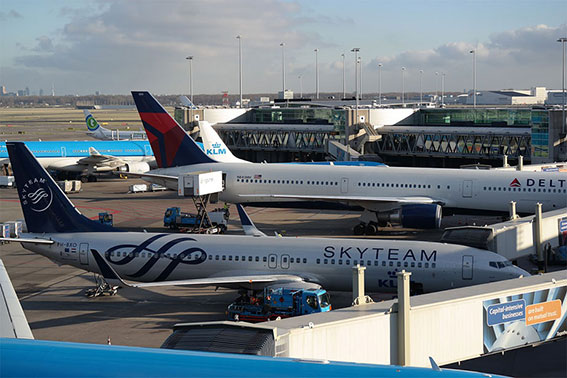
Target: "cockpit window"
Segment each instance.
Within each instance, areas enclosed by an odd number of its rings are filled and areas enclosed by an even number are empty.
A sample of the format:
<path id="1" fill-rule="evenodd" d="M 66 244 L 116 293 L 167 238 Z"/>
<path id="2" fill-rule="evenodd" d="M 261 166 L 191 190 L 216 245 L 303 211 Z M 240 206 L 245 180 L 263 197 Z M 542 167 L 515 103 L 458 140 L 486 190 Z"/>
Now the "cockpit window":
<path id="1" fill-rule="evenodd" d="M 329 306 L 330 302 L 329 294 L 328 293 L 324 293 L 324 294 L 319 295 L 319 302 L 322 308 Z"/>
<path id="2" fill-rule="evenodd" d="M 511 261 L 491 261 L 490 263 L 489 261 L 489 266 L 490 266 L 497 269 L 502 269 L 513 265 Z"/>

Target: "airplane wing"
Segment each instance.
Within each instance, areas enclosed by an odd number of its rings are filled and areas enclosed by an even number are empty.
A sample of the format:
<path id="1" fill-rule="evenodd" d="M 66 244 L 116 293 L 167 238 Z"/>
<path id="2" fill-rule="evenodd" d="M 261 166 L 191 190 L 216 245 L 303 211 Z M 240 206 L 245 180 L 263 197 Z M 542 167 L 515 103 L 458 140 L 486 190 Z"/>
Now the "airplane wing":
<path id="1" fill-rule="evenodd" d="M 100 171 L 100 167 L 108 168 L 113 169 L 123 166 L 127 163 L 123 160 L 114 156 L 100 154 L 94 147 L 89 147 L 89 156 L 78 160 L 78 164 L 90 165 L 98 167 Z"/>
<path id="2" fill-rule="evenodd" d="M 7 338 L 34 339 L 34 338 L 25 315 L 2 260 L 0 258 L 0 338 Z"/>
<path id="3" fill-rule="evenodd" d="M 429 197 L 417 196 L 402 197 L 380 196 L 366 196 L 316 195 L 298 195 L 268 194 L 241 194 L 240 197 L 266 197 L 288 199 L 294 199 L 310 201 L 316 200 L 318 201 L 341 202 L 360 206 L 370 210 L 374 210 L 400 204 L 438 204 L 442 205 L 445 203 L 441 200 Z"/>
<path id="4" fill-rule="evenodd" d="M 172 190 L 178 190 L 178 177 L 176 176 L 160 174 L 146 173 L 141 173 L 129 172 L 126 174 L 130 177 L 138 177 L 143 179 L 147 179 L 153 183 L 166 187 Z M 119 172 L 115 174 L 125 174 Z"/>
<path id="5" fill-rule="evenodd" d="M 302 282 L 307 280 L 302 277 L 290 274 L 244 274 L 220 276 L 214 276 L 206 278 L 168 281 L 136 283 L 126 283 L 107 262 L 97 250 L 91 249 L 92 253 L 104 279 L 108 283 L 112 286 L 139 288 L 170 286 L 216 286 L 232 288 L 244 287 L 259 288 L 276 283 Z"/>

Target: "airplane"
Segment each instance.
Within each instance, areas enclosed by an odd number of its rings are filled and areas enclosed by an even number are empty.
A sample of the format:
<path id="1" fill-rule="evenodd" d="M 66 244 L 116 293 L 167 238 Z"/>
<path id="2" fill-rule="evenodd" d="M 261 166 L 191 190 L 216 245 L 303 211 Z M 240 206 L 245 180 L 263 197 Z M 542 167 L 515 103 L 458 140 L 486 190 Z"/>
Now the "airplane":
<path id="1" fill-rule="evenodd" d="M 542 210 L 547 211 L 567 207 L 567 177 L 562 172 L 541 172 L 473 170 L 428 168 L 384 167 L 352 167 L 281 164 L 218 163 L 198 149 L 192 140 L 148 91 L 132 91 L 133 96 L 154 153 L 159 168 L 137 176 L 175 190 L 179 175 L 197 171 L 222 171 L 225 179 L 225 189 L 220 195 L 220 199 L 226 202 L 268 207 L 302 207 L 363 209 L 361 221 L 354 229 L 355 234 L 375 234 L 379 225 L 398 224 L 410 228 L 440 228 L 443 209 L 458 212 L 507 213 L 510 201 L 515 201 L 518 213 L 529 213 L 534 211 L 537 203 L 542 203 Z"/>
<path id="2" fill-rule="evenodd" d="M 307 359 L 279 358 L 238 354 L 217 353 L 172 349 L 148 348 L 53 341 L 35 340 L 15 291 L 3 263 L 0 258 L 0 308 L 5 316 L 0 317 L 0 377 L 73 377 L 92 376 L 93 371 L 97 377 L 115 377 L 126 372 L 129 376 L 146 377 L 231 376 L 243 371 L 249 377 L 264 377 L 268 370 L 273 377 L 285 377 L 298 374 L 308 376 L 396 376 L 431 377 L 443 376 L 452 377 L 478 377 L 480 373 L 448 369 L 440 369 L 434 361 L 430 359 L 432 368 L 421 368 L 328 361 L 321 362 Z"/>
<path id="3" fill-rule="evenodd" d="M 112 130 L 105 128 L 98 123 L 94 117 L 88 110 L 84 109 L 83 111 L 85 116 L 86 125 L 88 130 L 87 134 L 97 139 L 102 140 L 147 140 L 147 135 L 143 130 L 137 131 L 126 131 Z"/>
<path id="4" fill-rule="evenodd" d="M 136 287 L 181 285 L 186 286 L 201 285 L 258 290 L 268 285 L 319 285 L 329 290 L 347 291 L 352 289 L 352 266 L 361 265 L 367 268 L 367 289 L 371 292 L 395 292 L 397 283 L 396 273 L 404 269 L 412 272 L 412 290 L 416 293 L 436 291 L 530 275 L 499 255 L 492 252 L 471 247 L 422 241 L 268 237 L 255 232 L 260 236 L 236 235 L 178 234 L 135 232 L 125 232 L 89 219 L 80 213 L 37 161 L 23 142 L 7 142 L 8 149 L 12 163 L 17 188 L 28 232 L 20 238 L 0 238 L 4 241 L 20 242 L 24 248 L 43 255 L 60 264 L 65 264 L 102 275 L 105 261 L 120 277 L 137 282 Z M 249 230 L 253 224 L 245 219 L 244 222 Z"/>
<path id="5" fill-rule="evenodd" d="M 33 153 L 44 168 L 64 172 L 74 173 L 90 181 L 96 181 L 96 173 L 115 171 L 126 172 L 145 172 L 156 166 L 152 150 L 147 141 L 29 141 L 24 142 Z M 5 142 L 0 142 L 0 165 L 9 165 L 10 162 Z"/>

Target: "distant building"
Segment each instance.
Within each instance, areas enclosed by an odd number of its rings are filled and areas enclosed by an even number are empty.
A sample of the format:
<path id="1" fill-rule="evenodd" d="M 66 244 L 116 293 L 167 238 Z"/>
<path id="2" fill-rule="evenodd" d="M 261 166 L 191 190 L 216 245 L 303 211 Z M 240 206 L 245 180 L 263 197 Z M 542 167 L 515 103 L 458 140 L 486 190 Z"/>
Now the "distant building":
<path id="1" fill-rule="evenodd" d="M 7 93 L 6 87 L 3 85 L 1 86 L 0 87 L 0 95 L 6 95 Z"/>
<path id="2" fill-rule="evenodd" d="M 293 91 L 289 90 L 284 90 L 286 91 L 279 91 L 278 94 L 278 98 L 281 99 L 287 100 L 289 99 L 293 99 L 293 95 L 294 95 Z"/>
<path id="3" fill-rule="evenodd" d="M 484 91 L 476 91 L 476 105 L 525 105 L 544 104 L 547 99 L 547 91 L 545 87 L 535 87 L 528 90 L 518 90 L 512 89 L 506 90 Z M 466 99 L 466 105 L 473 105 L 474 101 L 473 91 L 470 91 Z"/>
<path id="4" fill-rule="evenodd" d="M 550 90 L 549 92 L 548 90 L 548 95 L 547 99 L 545 103 L 548 105 L 562 105 L 564 104 L 564 100 L 563 98 L 564 94 L 565 93 L 560 90 Z M 567 102 L 567 91 L 565 94 L 565 102 Z"/>

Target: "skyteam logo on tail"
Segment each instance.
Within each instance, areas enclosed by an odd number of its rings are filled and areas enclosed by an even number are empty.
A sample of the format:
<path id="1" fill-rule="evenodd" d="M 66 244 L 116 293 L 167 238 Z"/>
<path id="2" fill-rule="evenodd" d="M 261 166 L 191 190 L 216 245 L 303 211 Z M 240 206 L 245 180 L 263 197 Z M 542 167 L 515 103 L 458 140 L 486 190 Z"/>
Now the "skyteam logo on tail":
<path id="1" fill-rule="evenodd" d="M 211 149 L 207 149 L 206 152 L 207 155 L 223 155 L 227 153 L 225 148 L 221 148 L 221 144 L 217 142 L 212 144 L 212 148 Z"/>
<path id="2" fill-rule="evenodd" d="M 21 193 L 22 198 L 20 198 L 22 205 L 27 206 L 36 212 L 42 212 L 49 208 L 53 199 L 53 194 L 45 179 L 43 178 L 35 178 L 27 181 L 23 186 Z"/>
<path id="3" fill-rule="evenodd" d="M 518 179 L 516 177 L 510 184 L 509 186 L 512 187 L 521 187 L 521 185 Z"/>
<path id="4" fill-rule="evenodd" d="M 97 121 L 95 120 L 93 116 L 89 114 L 86 119 L 86 122 L 88 130 L 92 131 L 96 131 L 99 127 L 99 125 Z"/>

